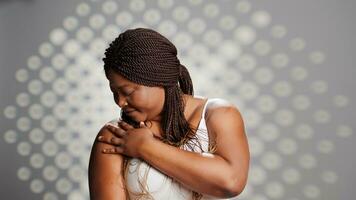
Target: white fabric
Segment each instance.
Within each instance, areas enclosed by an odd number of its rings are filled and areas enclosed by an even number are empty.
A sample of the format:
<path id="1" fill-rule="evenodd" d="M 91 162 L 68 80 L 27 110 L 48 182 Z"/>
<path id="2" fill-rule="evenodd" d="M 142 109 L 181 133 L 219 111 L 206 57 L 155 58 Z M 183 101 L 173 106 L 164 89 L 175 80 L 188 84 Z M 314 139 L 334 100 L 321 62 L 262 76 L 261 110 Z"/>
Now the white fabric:
<path id="1" fill-rule="evenodd" d="M 142 192 L 138 180 L 140 177 L 141 182 L 146 185 L 146 189 L 152 197 L 156 200 L 185 200 L 192 199 L 192 191 L 175 181 L 171 178 L 157 170 L 153 167 L 149 167 L 146 162 L 140 159 L 134 158 L 130 160 L 129 166 L 129 170 L 127 176 L 127 187 L 129 187 L 131 191 L 138 192 Z M 208 99 L 204 106 L 198 128 L 197 135 L 202 145 L 203 152 L 198 148 L 195 149 L 196 152 L 199 152 L 209 156 L 208 149 L 208 145 L 209 139 L 206 125 L 205 120 L 206 106 L 214 99 Z M 208 196 L 203 196 L 202 200 L 214 199 L 218 198 L 212 198 Z M 133 194 L 129 194 L 131 199 L 135 199 L 135 195 L 134 197 Z M 144 178 L 145 173 L 147 173 L 147 177 L 146 182 Z M 185 146 L 183 149 L 190 151 L 192 151 Z"/>

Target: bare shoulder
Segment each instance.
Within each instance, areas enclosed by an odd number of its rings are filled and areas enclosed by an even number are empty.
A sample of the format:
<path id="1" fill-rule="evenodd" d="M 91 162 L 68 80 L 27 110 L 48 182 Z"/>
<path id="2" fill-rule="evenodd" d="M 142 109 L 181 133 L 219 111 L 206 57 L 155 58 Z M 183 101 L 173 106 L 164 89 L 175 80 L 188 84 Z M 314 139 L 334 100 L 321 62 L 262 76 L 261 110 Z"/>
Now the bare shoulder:
<path id="1" fill-rule="evenodd" d="M 125 199 L 125 194 L 123 178 L 123 165 L 124 157 L 120 154 L 103 154 L 102 151 L 105 148 L 111 147 L 111 145 L 94 140 L 92 147 L 89 162 L 88 171 L 89 185 L 90 195 L 90 199 Z M 102 127 L 96 136 L 102 135 L 110 138 L 113 134 L 107 128 Z"/>
<path id="2" fill-rule="evenodd" d="M 241 122 L 243 124 L 243 120 L 240 112 L 238 108 L 232 103 L 227 100 L 220 98 L 213 98 L 209 103 L 209 104 L 206 109 L 206 122 L 210 121 L 213 123 L 223 123 L 228 122 L 225 117 L 228 117 Z"/>

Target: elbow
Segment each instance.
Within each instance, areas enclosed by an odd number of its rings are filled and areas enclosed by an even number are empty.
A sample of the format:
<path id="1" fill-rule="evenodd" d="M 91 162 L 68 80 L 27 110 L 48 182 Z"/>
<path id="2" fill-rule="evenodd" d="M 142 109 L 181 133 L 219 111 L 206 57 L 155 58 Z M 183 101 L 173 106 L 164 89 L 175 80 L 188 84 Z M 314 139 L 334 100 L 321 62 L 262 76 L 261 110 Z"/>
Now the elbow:
<path id="1" fill-rule="evenodd" d="M 226 182 L 224 189 L 224 193 L 223 198 L 231 198 L 235 197 L 239 195 L 243 192 L 244 188 L 245 188 L 246 182 L 244 179 L 238 178 L 234 178 L 236 179 L 230 179 L 227 181 Z"/>

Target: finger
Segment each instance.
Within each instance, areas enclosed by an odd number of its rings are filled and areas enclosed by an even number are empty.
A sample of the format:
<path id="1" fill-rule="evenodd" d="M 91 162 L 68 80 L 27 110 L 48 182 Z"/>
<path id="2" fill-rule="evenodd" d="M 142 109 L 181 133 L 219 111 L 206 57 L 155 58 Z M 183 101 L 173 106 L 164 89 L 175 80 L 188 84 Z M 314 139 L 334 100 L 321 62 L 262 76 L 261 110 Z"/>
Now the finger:
<path id="1" fill-rule="evenodd" d="M 117 136 L 119 137 L 123 137 L 125 135 L 126 131 L 119 127 L 117 127 L 113 125 L 108 123 L 108 124 L 105 125 L 106 128 L 112 132 Z"/>
<path id="2" fill-rule="evenodd" d="M 123 152 L 122 148 L 120 147 L 114 147 L 116 148 L 111 148 L 103 149 L 102 152 L 108 154 L 122 154 Z"/>
<path id="3" fill-rule="evenodd" d="M 125 130 L 127 131 L 128 130 L 134 129 L 134 127 L 133 126 L 129 124 L 124 121 L 120 121 L 119 123 L 120 127 L 121 127 Z"/>

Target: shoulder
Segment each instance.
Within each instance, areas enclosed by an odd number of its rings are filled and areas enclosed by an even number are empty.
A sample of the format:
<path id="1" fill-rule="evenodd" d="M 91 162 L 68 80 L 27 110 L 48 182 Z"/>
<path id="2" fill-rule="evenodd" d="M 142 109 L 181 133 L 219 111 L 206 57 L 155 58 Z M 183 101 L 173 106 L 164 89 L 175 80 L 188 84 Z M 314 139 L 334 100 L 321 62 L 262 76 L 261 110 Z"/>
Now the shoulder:
<path id="1" fill-rule="evenodd" d="M 234 104 L 227 100 L 222 98 L 213 98 L 211 99 L 210 99 L 208 104 L 206 108 L 206 121 L 207 121 L 221 117 L 227 117 L 227 116 L 235 118 L 242 120 L 242 118 L 241 114 L 239 110 Z"/>

